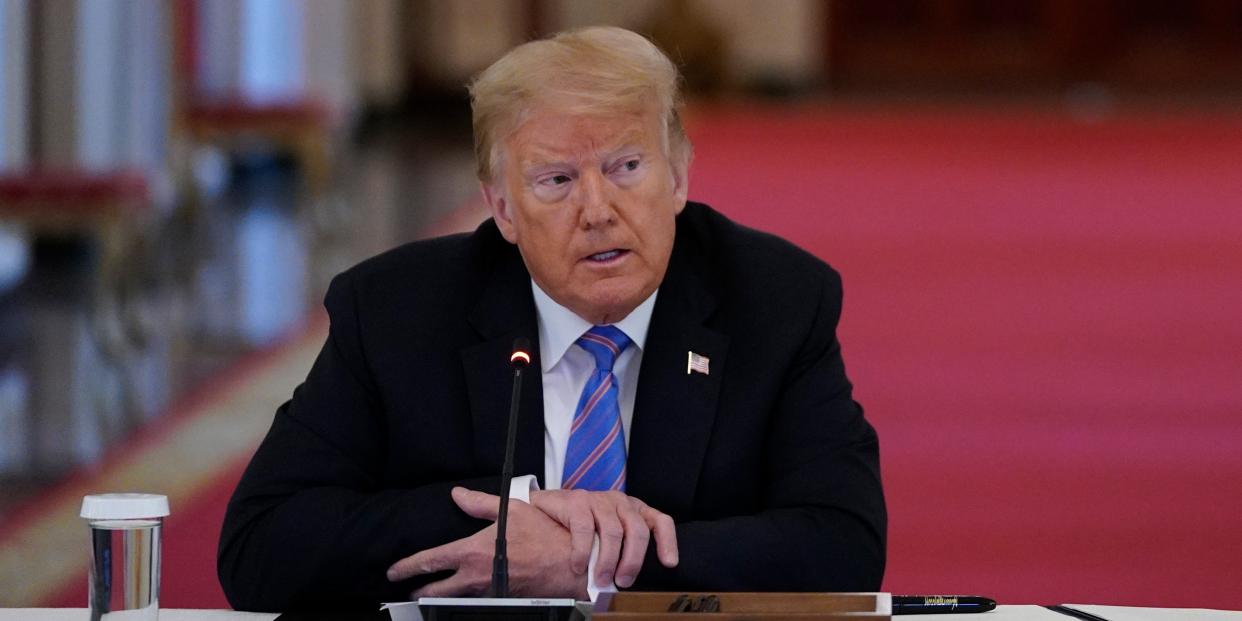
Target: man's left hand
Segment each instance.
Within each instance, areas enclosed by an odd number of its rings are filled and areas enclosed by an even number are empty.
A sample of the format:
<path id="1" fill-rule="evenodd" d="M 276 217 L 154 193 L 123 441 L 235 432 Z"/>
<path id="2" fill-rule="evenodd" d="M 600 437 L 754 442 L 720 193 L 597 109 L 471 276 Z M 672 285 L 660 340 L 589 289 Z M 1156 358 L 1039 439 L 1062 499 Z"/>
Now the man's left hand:
<path id="1" fill-rule="evenodd" d="M 583 573 L 587 568 L 595 534 L 599 534 L 599 549 L 594 575 L 595 584 L 602 586 L 614 582 L 623 589 L 632 586 L 641 568 L 650 539 L 654 535 L 658 560 L 666 567 L 675 567 L 679 562 L 675 524 L 671 517 L 649 506 L 639 499 L 619 492 L 572 490 L 537 490 L 530 493 L 531 503 L 570 530 L 571 539 L 571 565 L 575 573 Z"/>

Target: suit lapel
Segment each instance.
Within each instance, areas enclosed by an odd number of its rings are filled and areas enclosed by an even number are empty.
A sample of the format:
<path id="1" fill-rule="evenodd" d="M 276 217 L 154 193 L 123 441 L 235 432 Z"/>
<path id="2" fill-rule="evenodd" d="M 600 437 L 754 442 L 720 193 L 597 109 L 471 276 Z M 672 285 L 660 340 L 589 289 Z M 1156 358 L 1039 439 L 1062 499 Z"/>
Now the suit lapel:
<path id="1" fill-rule="evenodd" d="M 499 239 L 504 246 L 494 264 L 479 300 L 468 320 L 482 338 L 482 342 L 463 349 L 461 355 L 467 383 L 473 427 L 474 461 L 482 475 L 499 474 L 502 469 L 512 386 L 512 372 L 508 362 L 515 338 L 522 337 L 530 338 L 534 360 L 523 374 L 521 400 L 515 458 L 515 475 L 535 473 L 542 487 L 544 475 L 544 433 L 542 386 L 538 356 L 539 349 L 537 324 L 529 276 L 516 249 Z"/>
<path id="2" fill-rule="evenodd" d="M 694 504 L 694 495 L 716 415 L 716 406 L 724 370 L 729 338 L 703 325 L 715 307 L 715 299 L 692 264 L 692 252 L 679 241 L 657 299 L 643 354 L 630 437 L 626 492 L 675 517 L 689 514 Z M 710 374 L 686 372 L 689 352 L 708 358 Z"/>

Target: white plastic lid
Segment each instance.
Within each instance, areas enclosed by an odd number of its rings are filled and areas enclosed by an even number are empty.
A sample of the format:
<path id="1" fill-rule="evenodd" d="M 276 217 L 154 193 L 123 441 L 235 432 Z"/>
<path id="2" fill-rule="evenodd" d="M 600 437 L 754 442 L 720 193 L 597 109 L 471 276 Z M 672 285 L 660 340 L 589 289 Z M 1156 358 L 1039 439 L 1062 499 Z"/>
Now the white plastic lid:
<path id="1" fill-rule="evenodd" d="M 81 517 L 96 520 L 118 520 L 162 517 L 170 515 L 168 499 L 166 495 L 138 493 L 109 493 L 107 494 L 88 495 L 83 498 Z"/>

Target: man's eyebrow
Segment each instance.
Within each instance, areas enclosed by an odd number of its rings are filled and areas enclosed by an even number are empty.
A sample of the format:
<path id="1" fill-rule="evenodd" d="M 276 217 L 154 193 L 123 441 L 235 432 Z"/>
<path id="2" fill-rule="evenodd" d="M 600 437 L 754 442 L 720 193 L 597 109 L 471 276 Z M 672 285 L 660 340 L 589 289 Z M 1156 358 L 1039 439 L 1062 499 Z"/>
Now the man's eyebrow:
<path id="1" fill-rule="evenodd" d="M 537 142 L 532 142 L 528 148 L 528 152 L 518 162 L 523 168 L 533 165 L 537 166 L 544 165 L 570 164 L 573 160 L 572 156 L 554 144 L 541 144 Z"/>
<path id="2" fill-rule="evenodd" d="M 545 169 L 563 166 L 569 166 L 573 165 L 569 158 L 554 156 L 546 157 L 537 156 L 527 157 L 518 161 L 519 170 L 526 174 L 530 174 Z"/>
<path id="3" fill-rule="evenodd" d="M 638 141 L 629 141 L 631 142 L 626 142 L 615 148 L 604 153 L 605 159 L 610 159 L 622 155 L 628 155 L 634 152 L 639 152 L 644 151 L 645 147 Z"/>
<path id="4" fill-rule="evenodd" d="M 520 170 L 527 171 L 538 168 L 566 165 L 577 165 L 575 158 L 560 151 L 557 145 L 532 142 L 529 146 L 530 153 L 518 161 Z M 598 150 L 596 154 L 604 159 L 609 159 L 633 151 L 645 151 L 646 147 L 644 143 L 645 133 L 634 131 L 626 134 L 614 143 L 614 146 Z"/>

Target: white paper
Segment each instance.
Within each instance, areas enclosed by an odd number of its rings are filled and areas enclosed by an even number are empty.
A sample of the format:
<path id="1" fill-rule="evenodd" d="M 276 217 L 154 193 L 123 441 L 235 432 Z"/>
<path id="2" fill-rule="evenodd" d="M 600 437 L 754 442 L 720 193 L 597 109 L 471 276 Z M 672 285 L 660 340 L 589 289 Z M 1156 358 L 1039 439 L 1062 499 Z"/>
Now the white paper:
<path id="1" fill-rule="evenodd" d="M 903 618 L 914 619 L 923 617 L 930 621 L 984 621 L 1072 621 L 1070 617 L 1052 611 L 1042 606 L 1032 605 L 999 605 L 995 610 L 982 613 L 970 613 L 919 615 L 910 615 Z"/>
<path id="2" fill-rule="evenodd" d="M 1102 605 L 1074 604 L 1065 604 L 1066 607 L 1095 615 L 1111 621 L 1242 621 L 1242 612 L 1205 609 L 1146 608 Z"/>
<path id="3" fill-rule="evenodd" d="M 423 621 L 419 604 L 436 605 L 489 606 L 575 606 L 575 600 L 567 598 L 421 598 L 417 601 L 382 604 L 381 609 L 389 612 L 392 621 Z"/>
<path id="4" fill-rule="evenodd" d="M 406 602 L 386 603 L 381 606 L 381 610 L 387 610 L 392 621 L 424 621 L 417 602 Z"/>

